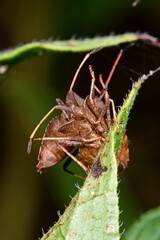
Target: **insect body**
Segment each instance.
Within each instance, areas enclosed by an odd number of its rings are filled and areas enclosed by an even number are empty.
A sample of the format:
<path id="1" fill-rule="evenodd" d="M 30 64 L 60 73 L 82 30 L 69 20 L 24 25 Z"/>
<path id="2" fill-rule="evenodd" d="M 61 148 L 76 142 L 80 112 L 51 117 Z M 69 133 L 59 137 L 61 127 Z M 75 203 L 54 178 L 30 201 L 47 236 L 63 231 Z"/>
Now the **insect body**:
<path id="1" fill-rule="evenodd" d="M 106 137 L 114 121 L 119 131 L 119 127 L 117 123 L 113 100 L 110 99 L 107 91 L 107 87 L 116 65 L 121 57 L 122 53 L 121 51 L 117 58 L 105 85 L 100 74 L 99 80 L 102 86 L 101 92 L 96 86 L 94 73 L 90 65 L 89 68 L 91 75 L 91 84 L 90 93 L 84 100 L 72 90 L 79 71 L 86 60 L 89 56 L 99 50 L 98 48 L 90 53 L 88 53 L 78 68 L 66 97 L 66 101 L 64 104 L 62 100 L 58 99 L 57 100 L 58 105 L 51 109 L 47 115 L 43 118 L 31 135 L 28 150 L 30 153 L 31 143 L 36 131 L 42 123 L 54 109 L 58 109 L 62 110 L 62 114 L 52 119 L 45 131 L 43 138 L 34 138 L 34 140 L 42 140 L 41 147 L 39 152 L 37 170 L 41 173 L 44 169 L 59 163 L 67 155 L 71 157 L 75 161 L 87 172 L 90 170 L 102 142 L 106 141 L 107 143 Z M 125 168 L 129 159 L 128 152 L 128 141 L 125 132 L 123 142 L 117 153 L 120 159 L 119 164 L 122 168 Z M 69 152 L 75 147 L 79 147 L 79 161 Z M 110 116 L 110 105 L 112 106 L 113 116 L 112 120 Z"/>

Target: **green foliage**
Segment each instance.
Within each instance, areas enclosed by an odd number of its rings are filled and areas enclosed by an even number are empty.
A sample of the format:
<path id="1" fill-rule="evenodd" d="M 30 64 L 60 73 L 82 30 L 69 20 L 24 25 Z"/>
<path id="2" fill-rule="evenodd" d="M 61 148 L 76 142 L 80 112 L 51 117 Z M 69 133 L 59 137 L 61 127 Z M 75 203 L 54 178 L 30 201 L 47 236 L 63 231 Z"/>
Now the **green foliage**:
<path id="1" fill-rule="evenodd" d="M 137 40 L 139 36 L 135 33 L 127 33 L 122 35 L 112 36 L 97 37 L 90 39 L 88 38 L 80 40 L 74 40 L 70 39 L 70 40 L 48 41 L 42 41 L 30 43 L 21 46 L 13 49 L 10 49 L 6 51 L 0 53 L 0 75 L 4 74 L 12 67 L 25 59 L 31 58 L 36 56 L 40 56 L 45 53 L 48 52 L 83 52 L 90 51 L 96 48 L 101 46 L 104 47 L 108 47 L 115 46 L 122 43 L 133 42 Z"/>
<path id="2" fill-rule="evenodd" d="M 125 235 L 123 239 L 126 240 L 159 240 L 160 238 L 160 207 L 157 208 L 149 211 L 141 216 L 127 232 Z"/>

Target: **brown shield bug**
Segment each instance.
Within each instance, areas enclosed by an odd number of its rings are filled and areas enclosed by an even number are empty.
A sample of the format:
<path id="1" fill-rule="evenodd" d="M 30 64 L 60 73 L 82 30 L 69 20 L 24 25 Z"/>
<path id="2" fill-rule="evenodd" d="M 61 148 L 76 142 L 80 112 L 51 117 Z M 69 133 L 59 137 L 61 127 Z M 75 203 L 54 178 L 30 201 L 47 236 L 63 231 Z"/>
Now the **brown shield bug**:
<path id="1" fill-rule="evenodd" d="M 42 140 L 41 146 L 39 151 L 37 169 L 38 172 L 42 173 L 44 169 L 57 164 L 62 161 L 65 157 L 67 155 L 82 167 L 85 172 L 89 172 L 102 142 L 107 142 L 106 137 L 113 123 L 116 125 L 118 131 L 120 130 L 117 122 L 115 109 L 113 100 L 109 98 L 107 88 L 116 66 L 118 63 L 123 51 L 120 51 L 105 84 L 102 78 L 102 75 L 99 75 L 99 80 L 103 90 L 98 89 L 95 84 L 95 76 L 91 66 L 88 67 L 91 75 L 91 82 L 90 93 L 84 100 L 72 90 L 80 70 L 87 59 L 93 54 L 102 49 L 101 47 L 92 51 L 86 55 L 77 70 L 73 79 L 68 93 L 67 94 L 65 104 L 61 99 L 57 98 L 57 105 L 52 108 L 44 117 L 37 126 L 30 136 L 30 140 L 28 146 L 28 153 L 30 153 L 33 140 Z M 128 146 L 128 140 L 126 135 L 124 132 L 123 142 L 117 153 L 117 161 L 121 170 L 127 167 L 127 162 L 129 161 Z M 61 115 L 57 116 L 51 120 L 46 129 L 43 138 L 34 138 L 35 133 L 44 121 L 56 108 L 62 111 Z M 71 150 L 77 146 L 79 150 L 78 155 L 79 160 L 71 154 Z M 112 108 L 113 118 L 111 120 L 110 112 L 110 104 Z M 72 173 L 74 175 L 83 178 L 82 176 Z"/>

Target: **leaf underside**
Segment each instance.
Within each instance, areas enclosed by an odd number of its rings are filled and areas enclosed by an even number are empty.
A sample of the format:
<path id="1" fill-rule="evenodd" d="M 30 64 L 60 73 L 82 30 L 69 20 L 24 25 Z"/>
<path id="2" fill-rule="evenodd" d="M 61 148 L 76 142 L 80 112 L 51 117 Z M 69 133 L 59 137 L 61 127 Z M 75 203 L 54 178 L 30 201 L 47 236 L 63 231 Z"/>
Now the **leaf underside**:
<path id="1" fill-rule="evenodd" d="M 70 204 L 66 209 L 63 215 L 59 219 L 59 220 L 42 238 L 42 240 L 65 239 L 69 239 L 80 240 L 78 239 L 89 240 L 87 239 L 94 240 L 99 239 L 116 240 L 120 239 L 119 228 L 119 216 L 118 201 L 117 188 L 118 184 L 117 177 L 117 163 L 115 153 L 122 143 L 123 133 L 125 131 L 130 111 L 133 105 L 138 92 L 143 82 L 152 74 L 160 69 L 160 67 L 147 75 L 143 75 L 133 86 L 131 90 L 123 104 L 117 116 L 118 122 L 121 131 L 117 134 L 117 129 L 114 124 L 112 128 L 107 137 L 109 142 L 102 145 L 97 156 L 96 160 L 100 162 L 103 171 L 99 174 L 97 174 L 97 178 L 94 173 L 97 169 L 93 166 L 85 181 L 83 186 L 72 200 Z"/>

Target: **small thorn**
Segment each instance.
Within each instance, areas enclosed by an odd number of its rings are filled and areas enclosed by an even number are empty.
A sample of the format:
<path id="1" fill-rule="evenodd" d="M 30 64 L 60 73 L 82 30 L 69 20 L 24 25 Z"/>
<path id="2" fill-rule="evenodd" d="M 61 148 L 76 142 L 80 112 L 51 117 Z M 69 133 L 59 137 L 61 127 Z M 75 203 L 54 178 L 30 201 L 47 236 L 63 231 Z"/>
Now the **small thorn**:
<path id="1" fill-rule="evenodd" d="M 121 237 L 125 232 L 125 229 L 123 229 L 123 230 L 120 234 Z"/>
<path id="2" fill-rule="evenodd" d="M 29 155 L 31 153 L 32 141 L 32 139 L 30 139 L 28 143 L 27 152 Z"/>
<path id="3" fill-rule="evenodd" d="M 61 214 L 59 209 L 57 212 L 58 217 L 61 218 Z"/>

